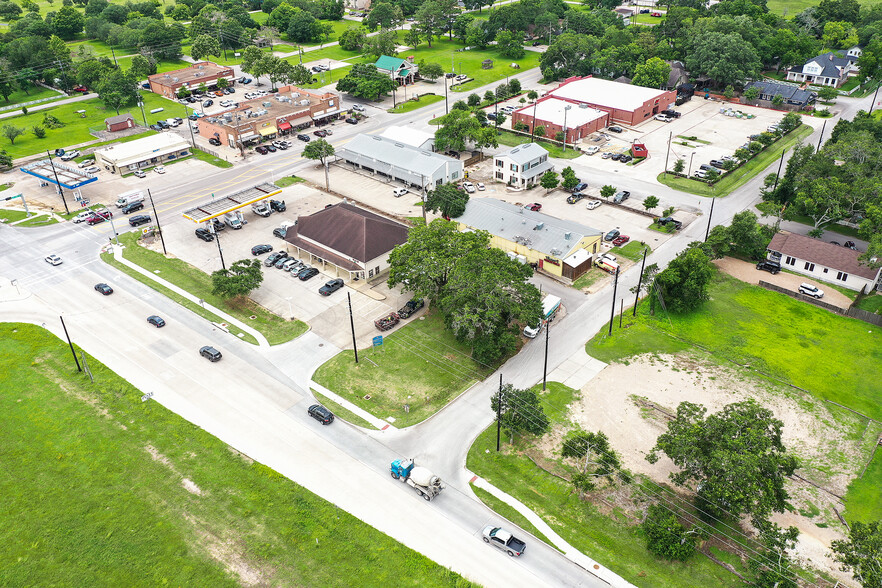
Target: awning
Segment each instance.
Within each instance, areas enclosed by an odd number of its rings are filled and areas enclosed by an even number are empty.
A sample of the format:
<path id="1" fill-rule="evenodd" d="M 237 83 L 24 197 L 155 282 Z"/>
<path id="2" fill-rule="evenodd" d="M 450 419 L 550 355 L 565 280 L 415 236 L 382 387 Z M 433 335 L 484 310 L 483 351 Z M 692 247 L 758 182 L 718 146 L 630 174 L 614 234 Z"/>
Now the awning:
<path id="1" fill-rule="evenodd" d="M 342 111 L 340 110 L 342 109 L 337 109 L 331 111 L 316 115 L 313 115 L 313 119 L 319 119 L 336 114 Z"/>
<path id="2" fill-rule="evenodd" d="M 272 126 L 273 127 L 268 127 L 260 129 L 259 130 L 260 135 L 263 137 L 277 133 L 277 131 L 276 127 Z"/>
<path id="3" fill-rule="evenodd" d="M 287 122 L 283 122 L 278 125 L 278 129 L 282 131 L 291 129 L 291 125 Z"/>
<path id="4" fill-rule="evenodd" d="M 255 133 L 251 132 L 249 133 L 243 134 L 239 136 L 239 140 L 244 141 L 248 141 L 256 138 L 259 136 Z"/>

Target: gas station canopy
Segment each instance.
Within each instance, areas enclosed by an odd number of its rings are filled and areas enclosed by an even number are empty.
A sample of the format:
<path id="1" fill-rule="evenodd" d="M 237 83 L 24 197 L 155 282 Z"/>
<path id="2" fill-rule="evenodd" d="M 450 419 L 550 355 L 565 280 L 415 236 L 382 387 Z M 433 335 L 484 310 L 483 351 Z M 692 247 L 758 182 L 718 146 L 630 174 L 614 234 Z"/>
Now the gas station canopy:
<path id="1" fill-rule="evenodd" d="M 52 162 L 49 160 L 42 160 L 25 165 L 20 168 L 23 172 L 36 177 L 45 182 L 58 185 L 69 190 L 73 190 L 87 184 L 97 181 L 96 175 L 86 173 L 77 168 L 61 162 Z"/>
<path id="2" fill-rule="evenodd" d="M 184 217 L 194 222 L 199 223 L 209 220 L 280 193 L 282 189 L 272 183 L 266 182 L 220 198 L 215 198 L 208 202 L 186 210 L 182 213 Z"/>

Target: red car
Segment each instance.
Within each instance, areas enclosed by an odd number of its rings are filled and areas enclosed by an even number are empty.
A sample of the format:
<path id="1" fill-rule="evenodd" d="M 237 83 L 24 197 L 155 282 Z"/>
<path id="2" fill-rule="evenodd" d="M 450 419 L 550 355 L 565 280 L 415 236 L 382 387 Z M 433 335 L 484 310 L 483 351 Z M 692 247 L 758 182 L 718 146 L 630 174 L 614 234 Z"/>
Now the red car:
<path id="1" fill-rule="evenodd" d="M 92 215 L 87 220 L 87 224 L 92 225 L 98 224 L 104 222 L 112 217 L 112 213 L 108 209 L 103 209 L 94 211 Z"/>
<path id="2" fill-rule="evenodd" d="M 531 203 L 524 206 L 525 209 L 533 211 L 540 211 L 542 207 L 543 206 L 539 203 Z"/>
<path id="3" fill-rule="evenodd" d="M 653 12 L 652 14 L 651 12 L 651 17 L 660 17 L 663 15 L 659 12 Z"/>
<path id="4" fill-rule="evenodd" d="M 623 245 L 629 241 L 630 237 L 625 235 L 621 235 L 612 240 L 613 247 L 614 246 L 619 246 Z"/>
<path id="5" fill-rule="evenodd" d="M 89 91 L 86 87 L 82 86 L 77 86 L 73 88 L 73 91 L 78 92 L 83 94 L 87 94 Z"/>

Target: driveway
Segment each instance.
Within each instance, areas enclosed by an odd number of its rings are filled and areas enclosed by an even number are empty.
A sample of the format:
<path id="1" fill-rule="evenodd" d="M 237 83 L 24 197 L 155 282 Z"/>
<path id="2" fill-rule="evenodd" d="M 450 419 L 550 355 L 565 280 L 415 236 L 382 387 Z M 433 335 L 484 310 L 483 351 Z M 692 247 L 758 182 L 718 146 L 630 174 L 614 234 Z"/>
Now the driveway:
<path id="1" fill-rule="evenodd" d="M 714 264 L 726 273 L 742 281 L 753 284 L 758 284 L 760 280 L 795 291 L 797 291 L 800 284 L 804 282 L 815 285 L 824 291 L 824 295 L 821 301 L 846 309 L 851 305 L 852 300 L 825 282 L 820 282 L 804 276 L 783 272 L 773 275 L 767 272 L 756 269 L 755 264 L 731 258 L 724 258 L 719 260 L 715 260 Z"/>

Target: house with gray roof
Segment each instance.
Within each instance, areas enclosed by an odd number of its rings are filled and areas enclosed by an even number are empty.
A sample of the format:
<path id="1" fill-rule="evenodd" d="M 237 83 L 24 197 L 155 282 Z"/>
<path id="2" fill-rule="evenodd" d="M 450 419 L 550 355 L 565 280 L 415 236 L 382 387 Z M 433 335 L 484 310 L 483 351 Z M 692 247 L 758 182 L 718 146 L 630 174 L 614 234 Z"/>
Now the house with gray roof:
<path id="1" fill-rule="evenodd" d="M 465 212 L 454 220 L 461 230 L 482 230 L 491 234 L 490 245 L 506 252 L 511 258 L 531 264 L 548 273 L 562 278 L 574 280 L 591 266 L 583 262 L 600 252 L 602 231 L 572 221 L 529 210 L 523 207 L 491 198 L 471 198 L 467 203 Z"/>
<path id="2" fill-rule="evenodd" d="M 495 179 L 513 186 L 522 187 L 532 184 L 538 184 L 542 174 L 549 170 L 553 170 L 553 166 L 548 159 L 548 152 L 542 147 L 536 143 L 526 143 L 494 156 L 493 166 Z"/>
<path id="3" fill-rule="evenodd" d="M 782 268 L 816 279 L 859 291 L 863 288 L 868 293 L 880 284 L 880 268 L 874 268 L 864 264 L 859 259 L 861 252 L 813 238 L 793 233 L 782 231 L 773 237 L 767 249 L 767 258 L 779 263 Z"/>
<path id="4" fill-rule="evenodd" d="M 846 81 L 851 73 L 858 71 L 857 61 L 863 52 L 860 47 L 855 46 L 845 51 L 833 51 L 814 57 L 801 66 L 796 66 L 789 69 L 785 78 L 790 81 L 805 82 L 812 84 L 839 87 Z"/>
<path id="5" fill-rule="evenodd" d="M 804 108 L 816 100 L 817 94 L 808 90 L 801 89 L 795 86 L 778 82 L 764 80 L 762 81 L 753 81 L 746 85 L 745 89 L 756 87 L 759 91 L 758 99 L 771 102 L 777 96 L 781 96 L 785 104 L 800 108 Z"/>
<path id="6" fill-rule="evenodd" d="M 344 161 L 357 169 L 366 171 L 383 181 L 399 181 L 407 187 L 413 187 L 422 190 L 433 190 L 440 184 L 460 181 L 463 177 L 463 163 L 456 159 L 379 135 L 371 135 L 359 134 L 336 153 L 337 161 Z"/>

